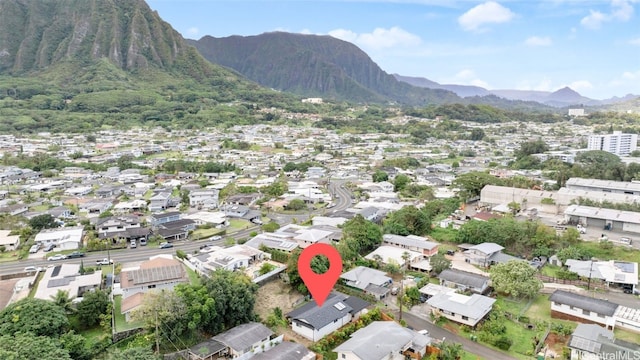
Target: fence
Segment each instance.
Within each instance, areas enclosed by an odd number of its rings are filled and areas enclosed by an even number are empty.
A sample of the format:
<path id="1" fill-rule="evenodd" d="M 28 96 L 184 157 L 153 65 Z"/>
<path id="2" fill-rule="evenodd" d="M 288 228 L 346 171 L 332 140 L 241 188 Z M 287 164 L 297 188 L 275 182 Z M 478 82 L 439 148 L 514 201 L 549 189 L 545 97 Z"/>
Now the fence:
<path id="1" fill-rule="evenodd" d="M 604 284 L 603 280 L 599 279 L 592 279 L 589 283 L 589 281 L 579 279 L 577 280 L 560 279 L 560 278 L 553 277 L 540 274 L 536 274 L 536 277 L 542 281 L 548 283 L 564 284 L 571 285 L 587 287 L 598 285 L 602 286 Z"/>

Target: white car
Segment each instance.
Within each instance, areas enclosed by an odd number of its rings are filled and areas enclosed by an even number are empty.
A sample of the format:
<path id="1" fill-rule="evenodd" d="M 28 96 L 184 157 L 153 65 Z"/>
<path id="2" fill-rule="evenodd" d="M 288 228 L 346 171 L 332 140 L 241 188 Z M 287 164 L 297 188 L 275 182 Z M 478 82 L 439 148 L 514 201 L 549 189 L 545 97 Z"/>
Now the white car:
<path id="1" fill-rule="evenodd" d="M 429 335 L 429 334 L 428 330 L 424 329 L 420 330 L 417 332 L 422 335 Z"/>
<path id="2" fill-rule="evenodd" d="M 48 261 L 50 261 L 65 260 L 67 257 L 65 255 L 61 254 L 57 254 L 48 258 Z"/>
<path id="3" fill-rule="evenodd" d="M 96 265 L 108 265 L 113 264 L 113 259 L 104 258 L 104 259 L 96 261 Z"/>
<path id="4" fill-rule="evenodd" d="M 211 240 L 214 241 L 221 240 L 222 238 L 221 236 L 217 235 L 213 236 L 212 235 Z"/>
<path id="5" fill-rule="evenodd" d="M 42 267 L 28 266 L 24 268 L 24 272 L 30 273 L 35 272 L 39 272 L 43 270 Z"/>

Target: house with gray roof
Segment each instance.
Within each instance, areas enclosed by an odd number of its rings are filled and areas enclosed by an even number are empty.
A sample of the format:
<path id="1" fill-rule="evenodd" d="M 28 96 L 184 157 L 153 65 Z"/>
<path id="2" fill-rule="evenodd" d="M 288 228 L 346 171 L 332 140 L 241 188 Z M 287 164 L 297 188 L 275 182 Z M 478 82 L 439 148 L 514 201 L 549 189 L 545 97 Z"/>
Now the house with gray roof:
<path id="1" fill-rule="evenodd" d="M 337 292 L 333 292 L 327 298 L 321 307 L 317 306 L 316 302 L 312 301 L 292 311 L 286 315 L 290 320 L 293 331 L 302 336 L 314 342 L 319 340 L 341 327 L 358 318 L 364 313 L 366 313 L 366 309 L 370 304 L 359 298 L 347 295 Z"/>
<path id="2" fill-rule="evenodd" d="M 631 359 L 640 354 L 640 345 L 615 339 L 613 332 L 595 324 L 578 324 L 569 341 L 568 346 L 571 350 L 571 360 L 602 359 Z"/>
<path id="3" fill-rule="evenodd" d="M 444 269 L 438 276 L 441 285 L 451 288 L 455 288 L 463 292 L 468 291 L 478 294 L 484 294 L 488 293 L 490 289 L 489 284 L 489 278 L 482 275 L 455 269 Z"/>
<path id="4" fill-rule="evenodd" d="M 227 349 L 223 354 L 233 358 L 238 357 L 255 349 L 260 348 L 268 343 L 277 336 L 272 331 L 261 323 L 253 322 L 239 325 L 213 337 L 212 340 L 215 340 L 225 345 Z"/>
<path id="5" fill-rule="evenodd" d="M 522 260 L 518 258 L 507 254 L 502 253 L 503 247 L 499 244 L 488 242 L 475 245 L 470 247 L 462 253 L 464 254 L 466 262 L 475 265 L 486 267 L 499 263 L 502 263 L 514 260 Z"/>
<path id="6" fill-rule="evenodd" d="M 209 340 L 196 345 L 188 349 L 187 352 L 190 360 L 203 360 L 227 358 L 239 358 L 248 359 L 253 357 L 251 354 L 257 353 L 271 349 L 273 345 L 281 343 L 283 338 L 282 336 L 277 336 L 268 328 L 261 323 L 251 322 L 250 323 L 242 324 L 230 329 L 215 336 Z"/>
<path id="7" fill-rule="evenodd" d="M 271 360 L 275 359 L 282 360 L 314 360 L 317 358 L 316 354 L 305 347 L 301 344 L 287 341 L 284 341 L 275 346 L 267 351 L 258 354 L 251 358 L 254 360 Z"/>
<path id="8" fill-rule="evenodd" d="M 346 285 L 360 290 L 367 294 L 373 295 L 378 300 L 385 298 L 389 294 L 390 290 L 389 286 L 392 282 L 391 278 L 387 276 L 385 272 L 378 270 L 362 266 L 359 266 L 341 275 L 340 278 L 343 279 Z"/>
<path id="9" fill-rule="evenodd" d="M 429 257 L 434 255 L 438 253 L 438 249 L 439 243 L 431 241 L 424 237 L 413 235 L 404 236 L 400 235 L 390 234 L 383 234 L 383 244 L 384 244 L 423 253 L 425 256 Z"/>
<path id="10" fill-rule="evenodd" d="M 583 323 L 594 323 L 603 325 L 608 329 L 614 329 L 616 322 L 615 313 L 619 306 L 618 304 L 606 300 L 594 298 L 562 290 L 556 290 L 549 298 L 551 305 L 551 317 L 575 321 Z"/>
<path id="11" fill-rule="evenodd" d="M 431 306 L 432 312 L 436 315 L 443 316 L 453 321 L 474 327 L 492 310 L 492 307 L 496 300 L 492 298 L 483 295 L 475 294 L 468 296 L 456 293 L 439 293 L 427 300 L 427 304 Z"/>
<path id="12" fill-rule="evenodd" d="M 420 334 L 414 330 L 406 328 L 393 321 L 375 321 L 352 334 L 350 339 L 340 345 L 333 350 L 338 354 L 338 359 L 369 360 L 391 360 L 411 358 L 415 358 L 422 359 L 426 354 L 426 348 L 431 342 L 430 336 Z"/>

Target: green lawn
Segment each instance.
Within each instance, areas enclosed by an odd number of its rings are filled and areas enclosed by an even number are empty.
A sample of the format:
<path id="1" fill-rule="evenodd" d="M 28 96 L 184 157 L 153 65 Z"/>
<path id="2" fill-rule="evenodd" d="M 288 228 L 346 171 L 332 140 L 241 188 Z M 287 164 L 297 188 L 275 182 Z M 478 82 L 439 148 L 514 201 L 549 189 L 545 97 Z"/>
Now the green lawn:
<path id="1" fill-rule="evenodd" d="M 499 296 L 494 306 L 499 308 L 516 316 L 517 316 L 523 313 L 529 302 L 530 301 L 525 299 L 523 300 L 510 299 L 500 296 Z"/>
<path id="2" fill-rule="evenodd" d="M 142 322 L 126 322 L 125 315 L 121 313 L 121 308 L 122 296 L 114 296 L 114 305 L 115 323 L 115 327 L 114 331 L 118 332 L 131 329 L 137 328 L 143 326 Z"/>
<path id="3" fill-rule="evenodd" d="M 558 266 L 552 265 L 546 265 L 541 268 L 541 274 L 547 276 L 554 277 L 558 277 L 557 274 L 562 268 Z"/>
<path id="4" fill-rule="evenodd" d="M 230 221 L 229 219 L 230 226 L 229 224 L 228 232 L 234 232 L 242 230 L 252 226 L 254 225 L 250 222 L 246 220 L 242 219 L 231 219 Z"/>
<path id="5" fill-rule="evenodd" d="M 210 237 L 219 233 L 223 232 L 223 230 L 212 228 L 204 229 L 206 228 L 203 228 L 199 229 L 195 229 L 191 235 L 191 239 L 193 240 L 197 240 Z"/>
<path id="6" fill-rule="evenodd" d="M 591 250 L 595 257 L 600 260 L 619 260 L 640 263 L 640 250 L 635 249 L 620 245 L 614 243 L 612 249 L 603 249 L 599 242 L 582 242 L 579 246 Z"/>
<path id="7" fill-rule="evenodd" d="M 190 284 L 194 285 L 200 283 L 200 278 L 198 274 L 193 270 L 190 268 L 186 266 L 185 266 L 190 282 Z"/>

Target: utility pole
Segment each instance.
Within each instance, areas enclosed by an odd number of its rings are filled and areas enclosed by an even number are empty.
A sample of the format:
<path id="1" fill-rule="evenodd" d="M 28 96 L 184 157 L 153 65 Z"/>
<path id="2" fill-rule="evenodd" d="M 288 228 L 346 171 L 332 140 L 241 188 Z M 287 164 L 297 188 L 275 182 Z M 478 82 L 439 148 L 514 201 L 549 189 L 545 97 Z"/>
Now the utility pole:
<path id="1" fill-rule="evenodd" d="M 155 309 L 155 329 L 156 347 L 156 353 L 160 354 L 159 353 L 159 331 L 158 314 L 157 309 Z"/>

